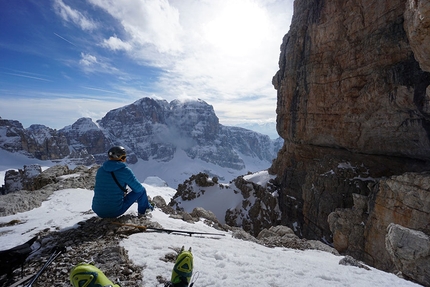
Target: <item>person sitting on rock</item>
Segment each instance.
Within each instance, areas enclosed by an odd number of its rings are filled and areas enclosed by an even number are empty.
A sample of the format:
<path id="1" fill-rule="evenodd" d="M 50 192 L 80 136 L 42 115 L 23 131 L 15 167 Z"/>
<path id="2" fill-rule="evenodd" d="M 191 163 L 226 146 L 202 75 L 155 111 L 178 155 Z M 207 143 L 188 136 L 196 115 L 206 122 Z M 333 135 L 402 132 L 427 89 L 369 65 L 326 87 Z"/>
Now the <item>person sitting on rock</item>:
<path id="1" fill-rule="evenodd" d="M 108 150 L 109 160 L 105 161 L 102 166 L 98 169 L 95 179 L 94 196 L 92 202 L 92 209 L 100 218 L 115 218 L 125 213 L 134 202 L 138 202 L 138 214 L 145 214 L 148 209 L 153 210 L 152 206 L 148 201 L 146 190 L 142 184 L 137 180 L 133 172 L 126 164 L 126 152 L 124 148 L 120 146 L 115 146 Z M 129 193 L 126 189 L 127 185 L 131 190 Z"/>

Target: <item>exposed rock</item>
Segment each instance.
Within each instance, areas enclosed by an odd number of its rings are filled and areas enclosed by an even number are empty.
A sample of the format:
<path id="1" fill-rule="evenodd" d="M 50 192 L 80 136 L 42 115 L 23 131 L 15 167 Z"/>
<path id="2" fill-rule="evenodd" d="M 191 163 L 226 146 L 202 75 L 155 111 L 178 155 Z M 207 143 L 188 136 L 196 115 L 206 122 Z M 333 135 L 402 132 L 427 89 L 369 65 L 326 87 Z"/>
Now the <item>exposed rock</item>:
<path id="1" fill-rule="evenodd" d="M 369 211 L 369 217 L 366 223 L 365 240 L 365 253 L 369 255 L 363 258 L 366 263 L 369 262 L 371 265 L 383 270 L 393 270 L 393 264 L 385 248 L 385 238 L 388 226 L 393 223 L 412 229 L 421 231 L 428 235 L 430 231 L 430 172 L 425 173 L 407 173 L 386 179 L 382 179 L 379 184 L 379 188 L 374 196 L 374 200 Z"/>
<path id="2" fill-rule="evenodd" d="M 163 197 L 159 196 L 155 196 L 152 200 L 151 202 L 153 205 L 154 206 L 161 209 L 164 213 L 168 214 L 172 214 L 175 213 L 174 209 L 170 206 L 166 204 L 166 202 Z"/>
<path id="3" fill-rule="evenodd" d="M 268 229 L 272 232 L 273 232 L 279 236 L 284 237 L 282 236 L 289 235 L 292 237 L 294 237 L 296 236 L 292 229 L 289 228 L 289 227 L 281 225 L 277 225 L 279 226 L 273 226 Z"/>
<path id="4" fill-rule="evenodd" d="M 260 241 L 253 236 L 245 231 L 241 228 L 236 228 L 238 227 L 234 228 L 233 229 L 232 236 L 233 238 L 240 239 L 245 241 L 249 241 L 258 243 Z"/>
<path id="5" fill-rule="evenodd" d="M 285 142 L 270 170 L 277 175 L 276 181 L 279 191 L 279 206 L 282 213 L 282 224 L 296 228 L 296 233 L 307 238 L 331 240 L 336 248 L 380 269 L 392 271 L 393 266 L 384 247 L 386 228 L 392 222 L 429 234 L 426 190 L 420 175 L 417 185 L 413 184 L 409 174 L 406 181 L 391 176 L 399 176 L 407 172 L 419 172 L 430 170 L 430 115 L 428 89 L 430 82 L 428 68 L 428 16 L 429 4 L 425 1 L 414 0 L 374 1 L 367 0 L 349 1 L 335 1 L 303 0 L 294 2 L 294 13 L 290 30 L 283 40 L 279 62 L 279 70 L 273 78 L 273 84 L 278 93 L 277 116 L 277 130 Z M 329 214 L 336 211 L 328 220 Z M 330 230 L 333 226 L 333 238 Z"/>
<path id="6" fill-rule="evenodd" d="M 219 223 L 217 218 L 213 212 L 211 211 L 206 210 L 200 207 L 195 207 L 190 215 L 194 217 L 207 219 L 216 223 Z"/>
<path id="7" fill-rule="evenodd" d="M 414 229 L 420 230 L 427 234 L 430 234 L 428 223 L 430 219 L 430 173 L 406 173 L 399 176 L 393 176 L 387 179 L 381 179 L 368 196 L 355 195 L 354 207 L 346 209 L 338 209 L 328 216 L 328 221 L 333 234 L 333 245 L 339 252 L 350 255 L 380 269 L 394 271 L 396 269 L 388 253 L 385 248 L 387 227 L 392 223 L 409 226 Z"/>
<path id="8" fill-rule="evenodd" d="M 111 281 L 119 283 L 122 287 L 142 285 L 142 267 L 134 265 L 127 256 L 126 250 L 119 246 L 119 242 L 130 234 L 140 232 L 129 227 L 125 227 L 110 223 L 113 219 L 102 219 L 95 216 L 85 221 L 79 223 L 77 228 L 70 228 L 58 231 L 43 231 L 38 234 L 39 238 L 38 241 L 40 248 L 28 258 L 23 274 L 18 275 L 20 269 L 16 270 L 16 278 L 24 277 L 37 272 L 52 253 L 55 247 L 60 246 L 65 247 L 65 251 L 49 267 L 49 272 L 45 272 L 37 279 L 37 286 L 70 286 L 69 276 L 71 268 L 75 265 L 82 262 L 92 263 L 97 267 L 102 270 Z M 115 219 L 116 222 L 150 226 L 159 228 L 161 226 L 146 219 L 129 216 L 123 216 Z M 10 286 L 11 282 L 7 282 L 4 278 L 0 278 L 0 286 Z"/>
<path id="9" fill-rule="evenodd" d="M 179 198 L 185 201 L 194 199 L 205 193 L 204 187 L 208 187 L 216 184 L 210 179 L 208 174 L 204 173 L 200 173 L 196 175 L 193 175 L 182 184 L 178 185 L 177 191 L 169 204 L 174 207 L 175 203 L 175 199 Z M 194 183 L 201 187 L 198 191 L 194 189 Z"/>
<path id="10" fill-rule="evenodd" d="M 322 241 L 312 240 L 307 240 L 308 246 L 309 244 L 309 249 L 318 250 L 327 252 L 331 253 L 335 255 L 340 255 L 340 253 L 333 247 L 332 247 L 326 243 L 320 242 Z"/>
<path id="11" fill-rule="evenodd" d="M 46 170 L 35 178 L 34 178 L 33 182 L 33 186 L 34 188 L 29 190 L 36 190 L 42 188 L 47 185 L 52 183 L 56 183 L 61 180 L 60 179 L 59 177 L 64 175 L 68 175 L 70 172 L 69 167 L 64 165 L 58 165 L 51 167 Z"/>
<path id="12" fill-rule="evenodd" d="M 269 182 L 268 186 L 262 186 L 256 183 L 245 180 L 242 176 L 233 180 L 234 185 L 239 191 L 243 197 L 242 205 L 227 210 L 225 217 L 225 220 L 228 225 L 235 226 L 241 226 L 246 231 L 255 236 L 263 229 L 278 225 L 280 221 L 280 214 L 278 206 L 278 201 L 277 194 L 273 192 L 273 187 Z"/>
<path id="13" fill-rule="evenodd" d="M 356 258 L 364 258 L 365 236 L 364 238 L 365 223 L 368 217 L 368 197 L 363 195 L 353 194 L 354 202 L 354 206 L 350 209 L 338 209 L 334 212 L 330 213 L 328 217 L 328 222 L 333 235 L 333 244 L 336 249 L 337 250 L 342 253 L 351 255 Z"/>
<path id="14" fill-rule="evenodd" d="M 278 207 L 277 194 L 272 192 L 273 187 L 269 182 L 268 186 L 262 186 L 254 182 L 245 180 L 242 175 L 235 179 L 229 184 L 221 184 L 211 178 L 205 173 L 200 173 L 192 176 L 182 184 L 178 185 L 177 193 L 173 197 L 169 205 L 181 211 L 181 204 L 185 201 L 191 201 L 204 195 L 211 186 L 216 190 L 227 190 L 232 193 L 238 194 L 244 199 L 235 207 L 227 210 L 224 217 L 225 223 L 230 226 L 242 227 L 246 231 L 255 236 L 264 228 L 268 228 L 279 223 L 280 213 Z"/>
<path id="15" fill-rule="evenodd" d="M 41 205 L 41 203 L 49 197 L 54 191 L 69 188 L 76 188 L 93 189 L 95 182 L 95 175 L 99 166 L 93 166 L 91 169 L 83 166 L 71 170 L 66 166 L 57 165 L 46 170 L 36 177 L 32 178 L 32 182 L 27 182 L 33 188 L 30 190 L 21 190 L 1 196 L 0 207 L 0 216 L 4 216 L 33 209 Z"/>
<path id="16" fill-rule="evenodd" d="M 279 237 L 293 239 L 298 239 L 300 238 L 296 235 L 294 233 L 291 229 L 285 226 L 279 225 L 277 226 L 273 226 L 268 229 L 264 229 L 258 234 L 257 239 L 262 240 L 272 237 Z"/>
<path id="17" fill-rule="evenodd" d="M 23 150 L 22 140 L 23 128 L 22 124 L 19 121 L 3 119 L 0 116 L 0 134 L 5 135 L 0 138 L 0 144 L 2 148 L 8 151 L 13 152 L 19 151 Z"/>
<path id="18" fill-rule="evenodd" d="M 383 4 L 367 0 L 362 0 L 353 2 L 308 0 L 295 3 L 295 10 L 290 30 L 283 40 L 280 59 L 280 69 L 272 81 L 278 92 L 277 123 L 278 133 L 289 142 L 335 148 L 340 148 L 367 154 L 394 155 L 420 159 L 430 159 L 430 147 L 427 124 L 430 115 L 422 109 L 426 104 L 426 89 L 430 82 L 429 74 L 422 71 L 415 59 L 403 27 L 406 0 L 394 0 Z"/>
<path id="19" fill-rule="evenodd" d="M 0 138 L 0 146 L 1 148 L 11 152 L 20 152 L 28 156 L 34 157 L 42 160 L 53 159 L 60 159 L 69 156 L 69 148 L 67 143 L 67 139 L 63 136 L 59 135 L 57 131 L 49 128 L 43 125 L 31 125 L 28 129 L 24 129 L 21 123 L 17 121 L 2 119 L 0 117 L 0 134 L 2 135 Z"/>
<path id="20" fill-rule="evenodd" d="M 301 239 L 289 228 L 285 226 L 280 225 L 276 226 L 273 226 L 268 229 L 264 229 L 258 234 L 257 239 L 259 243 L 269 247 L 284 247 L 303 250 L 310 249 L 319 250 L 332 253 L 332 254 L 339 255 L 339 253 L 333 248 L 321 242 L 312 240 Z"/>
<path id="21" fill-rule="evenodd" d="M 430 286 L 430 237 L 423 232 L 409 229 L 393 223 L 388 226 L 388 231 L 385 240 L 387 250 L 397 269 L 405 276 L 413 279 L 424 286 Z"/>
<path id="22" fill-rule="evenodd" d="M 428 32 L 430 28 L 430 3 L 425 0 L 408 0 L 406 3 L 406 7 L 404 15 L 405 18 L 404 27 L 408 37 L 411 48 L 414 54 L 415 59 L 419 62 L 421 69 L 428 72 L 430 71 L 430 60 L 428 56 L 430 53 L 430 36 Z M 427 99 L 430 95 L 427 92 Z"/>
<path id="23" fill-rule="evenodd" d="M 272 231 L 267 229 L 264 229 L 258 234 L 257 239 L 262 240 L 260 239 L 271 237 L 278 236 L 278 234 L 276 234 L 276 233 Z M 294 237 L 299 238 L 295 235 L 294 233 Z"/>
<path id="24" fill-rule="evenodd" d="M 15 192 L 22 189 L 29 190 L 34 190 L 33 182 L 34 178 L 38 176 L 42 171 L 41 167 L 38 165 L 30 165 L 26 166 L 25 165 L 23 170 L 19 169 L 18 171 L 10 170 L 6 171 L 5 176 L 5 193 Z"/>
<path id="25" fill-rule="evenodd" d="M 195 222 L 192 215 L 186 212 L 182 212 L 182 220 L 186 221 L 187 222 Z"/>
<path id="26" fill-rule="evenodd" d="M 340 265 L 351 266 L 353 266 L 361 268 L 368 270 L 372 270 L 371 269 L 362 263 L 352 257 L 347 255 L 342 259 L 339 262 Z"/>

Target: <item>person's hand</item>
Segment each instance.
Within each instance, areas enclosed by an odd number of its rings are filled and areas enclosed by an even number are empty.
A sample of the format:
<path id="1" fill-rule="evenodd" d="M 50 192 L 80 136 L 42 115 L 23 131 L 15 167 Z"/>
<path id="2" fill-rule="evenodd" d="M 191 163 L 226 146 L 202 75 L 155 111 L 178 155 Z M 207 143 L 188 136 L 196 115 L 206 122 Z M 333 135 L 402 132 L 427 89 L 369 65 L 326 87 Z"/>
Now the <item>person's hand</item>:
<path id="1" fill-rule="evenodd" d="M 149 202 L 148 205 L 147 209 L 150 209 L 152 212 L 154 209 L 154 208 Z"/>

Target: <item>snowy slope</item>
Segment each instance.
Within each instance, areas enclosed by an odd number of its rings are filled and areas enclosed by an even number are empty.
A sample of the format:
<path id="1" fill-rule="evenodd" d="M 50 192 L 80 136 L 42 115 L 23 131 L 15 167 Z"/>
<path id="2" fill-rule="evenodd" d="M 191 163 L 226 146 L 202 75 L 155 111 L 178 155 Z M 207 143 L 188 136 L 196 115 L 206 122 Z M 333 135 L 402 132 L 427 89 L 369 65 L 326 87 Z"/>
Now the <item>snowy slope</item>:
<path id="1" fill-rule="evenodd" d="M 325 252 L 312 250 L 302 251 L 285 248 L 268 248 L 258 244 L 233 238 L 230 233 L 212 229 L 201 222 L 191 224 L 177 219 L 173 219 L 159 210 L 155 210 L 152 214 L 152 220 L 160 223 L 162 227 L 207 232 L 222 233 L 226 236 L 188 236 L 160 233 L 141 233 L 132 235 L 122 241 L 121 245 L 128 250 L 129 257 L 138 265 L 145 266 L 143 273 L 144 282 L 143 286 L 157 286 L 156 275 L 163 274 L 169 278 L 173 265 L 160 260 L 172 247 L 189 246 L 193 248 L 195 272 L 199 275 L 195 286 L 227 286 L 231 287 L 256 286 L 382 286 L 420 286 L 413 283 L 399 278 L 394 275 L 374 269 L 369 271 L 355 267 L 339 265 L 341 257 Z M 73 228 L 77 222 L 90 218 L 95 214 L 85 214 L 90 208 L 93 191 L 82 189 L 69 189 L 55 192 L 42 206 L 30 211 L 0 218 L 0 223 L 18 219 L 25 223 L 12 227 L 0 227 L 0 249 L 6 249 L 22 243 L 29 239 L 39 231 L 46 228 L 55 229 Z M 160 195 L 166 198 L 171 197 L 175 191 L 159 184 L 153 178 L 148 181 L 156 186 L 144 184 L 151 196 Z M 133 205 L 127 213 L 131 214 L 137 214 L 137 206 Z"/>

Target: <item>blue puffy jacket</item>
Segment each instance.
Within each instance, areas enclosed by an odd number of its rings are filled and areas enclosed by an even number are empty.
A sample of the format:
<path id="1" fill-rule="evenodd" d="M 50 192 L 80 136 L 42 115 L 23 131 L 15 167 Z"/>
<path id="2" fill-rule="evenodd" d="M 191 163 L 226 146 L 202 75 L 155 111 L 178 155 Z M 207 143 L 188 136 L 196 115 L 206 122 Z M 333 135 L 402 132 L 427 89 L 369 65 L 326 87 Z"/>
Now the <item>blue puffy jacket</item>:
<path id="1" fill-rule="evenodd" d="M 112 176 L 111 173 L 113 171 L 120 185 L 124 187 L 129 186 L 134 193 L 143 193 L 146 198 L 146 191 L 142 184 L 137 180 L 133 172 L 127 166 L 124 162 L 112 160 L 108 160 L 101 166 L 97 172 L 95 180 L 94 195 L 92 203 L 92 209 L 99 217 L 116 217 L 123 206 L 124 196 L 124 191 L 119 188 Z"/>

